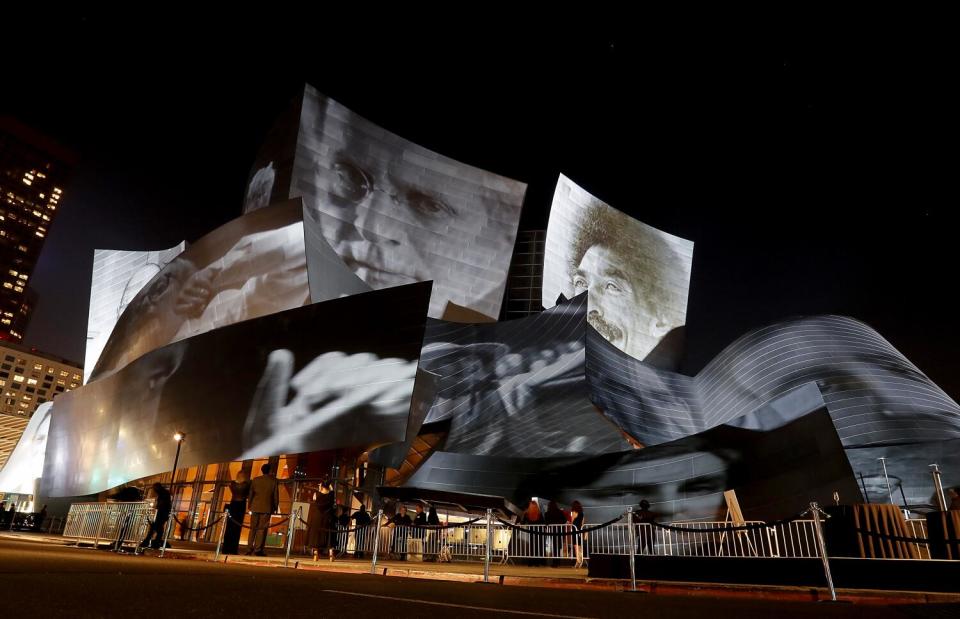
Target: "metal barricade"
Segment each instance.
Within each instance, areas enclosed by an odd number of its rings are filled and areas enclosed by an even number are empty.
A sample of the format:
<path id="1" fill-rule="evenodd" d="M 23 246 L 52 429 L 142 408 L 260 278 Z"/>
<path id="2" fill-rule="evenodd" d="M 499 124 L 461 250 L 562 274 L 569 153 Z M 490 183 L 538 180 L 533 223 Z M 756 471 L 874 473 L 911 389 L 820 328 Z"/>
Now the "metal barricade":
<path id="1" fill-rule="evenodd" d="M 74 540 L 79 544 L 91 543 L 96 547 L 103 543 L 110 545 L 137 544 L 145 537 L 156 512 L 149 502 L 137 502 L 123 503 L 80 503 L 71 505 L 64 527 L 63 537 Z"/>
<path id="2" fill-rule="evenodd" d="M 926 540 L 928 537 L 927 532 L 926 519 L 906 519 L 905 522 L 909 536 L 919 538 Z M 914 544 L 918 554 L 918 558 L 923 559 L 930 559 L 931 557 L 929 545 L 926 541 L 922 541 Z"/>

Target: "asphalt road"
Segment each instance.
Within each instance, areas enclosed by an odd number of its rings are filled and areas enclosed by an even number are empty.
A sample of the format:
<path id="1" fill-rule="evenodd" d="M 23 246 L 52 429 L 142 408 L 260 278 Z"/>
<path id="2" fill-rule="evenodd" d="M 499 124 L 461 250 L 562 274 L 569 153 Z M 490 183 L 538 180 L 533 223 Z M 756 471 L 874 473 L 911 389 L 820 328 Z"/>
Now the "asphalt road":
<path id="1" fill-rule="evenodd" d="M 0 538 L 0 597 L 7 617 L 140 617 L 144 616 L 187 617 L 377 617 L 381 618 L 406 617 L 508 618 L 543 617 L 721 617 L 790 619 L 794 617 L 855 617 L 886 618 L 958 616 L 959 607 L 885 607 L 873 605 L 841 605 L 700 597 L 674 597 L 632 593 L 520 587 L 451 582 L 210 563 L 199 561 L 122 556 L 107 552 Z"/>

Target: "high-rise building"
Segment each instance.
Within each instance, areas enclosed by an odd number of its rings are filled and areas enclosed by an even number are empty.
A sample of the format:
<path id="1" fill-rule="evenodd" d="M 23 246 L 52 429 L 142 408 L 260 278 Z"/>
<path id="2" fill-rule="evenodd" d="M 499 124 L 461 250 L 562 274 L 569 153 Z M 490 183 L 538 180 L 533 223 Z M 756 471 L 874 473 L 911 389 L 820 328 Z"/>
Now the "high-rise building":
<path id="1" fill-rule="evenodd" d="M 501 313 L 501 320 L 510 320 L 543 312 L 541 295 L 542 291 L 546 230 L 525 230 L 518 233 L 510 267 L 504 302 Z"/>
<path id="2" fill-rule="evenodd" d="M 7 342 L 0 344 L 0 467 L 1 469 L 20 437 L 28 421 L 39 405 L 77 387 L 82 384 L 82 368 L 78 363 L 41 352 L 29 347 Z"/>
<path id="3" fill-rule="evenodd" d="M 0 340 L 21 342 L 36 299 L 28 296 L 28 285 L 51 225 L 59 209 L 68 175 L 76 162 L 76 156 L 50 139 L 8 117 L 0 117 Z"/>

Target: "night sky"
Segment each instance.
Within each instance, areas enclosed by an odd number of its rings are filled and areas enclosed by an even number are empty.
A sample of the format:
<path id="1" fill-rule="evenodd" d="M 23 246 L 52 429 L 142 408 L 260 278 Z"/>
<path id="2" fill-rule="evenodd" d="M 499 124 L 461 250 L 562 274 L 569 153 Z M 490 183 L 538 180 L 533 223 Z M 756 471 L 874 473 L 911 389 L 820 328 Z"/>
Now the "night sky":
<path id="1" fill-rule="evenodd" d="M 696 243 L 689 307 L 687 372 L 693 373 L 743 332 L 791 316 L 838 312 L 871 324 L 956 399 L 960 396 L 954 302 L 956 280 L 956 121 L 955 71 L 936 51 L 893 37 L 851 42 L 848 36 L 770 34 L 758 42 L 727 32 L 705 36 L 679 26 L 667 31 L 652 23 L 623 34 L 623 15 L 506 26 L 508 18 L 469 19 L 447 29 L 416 20 L 373 27 L 363 15 L 336 16 L 316 13 L 284 19 L 253 15 L 231 23 L 205 18 L 190 27 L 162 17 L 129 24 L 100 17 L 66 18 L 49 26 L 42 46 L 28 28 L 16 29 L 0 94 L 0 108 L 78 151 L 82 157 L 31 284 L 41 296 L 25 343 L 69 358 L 82 360 L 93 248 L 154 249 L 197 238 L 240 213 L 245 182 L 263 134 L 304 81 L 382 126 L 430 149 L 529 184 L 521 229 L 544 228 L 555 183 L 561 172 L 619 210 Z"/>

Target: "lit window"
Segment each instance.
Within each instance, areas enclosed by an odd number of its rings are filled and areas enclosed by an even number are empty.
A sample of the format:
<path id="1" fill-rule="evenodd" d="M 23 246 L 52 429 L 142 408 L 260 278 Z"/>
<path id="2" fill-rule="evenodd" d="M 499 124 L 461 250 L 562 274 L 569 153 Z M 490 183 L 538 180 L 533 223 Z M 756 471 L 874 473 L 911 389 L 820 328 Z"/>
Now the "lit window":
<path id="1" fill-rule="evenodd" d="M 45 237 L 44 233 L 40 232 L 41 231 L 36 231 L 35 234 L 38 237 L 43 238 Z"/>
<path id="2" fill-rule="evenodd" d="M 81 380 L 82 377 L 78 374 L 74 374 L 73 373 L 72 378 L 74 381 L 78 381 Z"/>
<path id="3" fill-rule="evenodd" d="M 29 186 L 30 185 L 32 185 L 32 181 L 26 178 L 22 179 L 23 183 Z"/>
<path id="4" fill-rule="evenodd" d="M 4 387 L 6 385 L 6 381 L 2 379 L 0 379 L 0 387 Z"/>
<path id="5" fill-rule="evenodd" d="M 60 379 L 58 379 L 57 382 L 57 384 L 63 386 L 66 384 L 64 380 Z"/>
<path id="6" fill-rule="evenodd" d="M 42 371 L 43 369 L 43 365 L 41 364 L 34 364 L 33 369 L 38 371 Z"/>
<path id="7" fill-rule="evenodd" d="M 13 284 L 10 282 L 4 282 L 3 287 L 8 289 L 13 287 Z"/>
<path id="8" fill-rule="evenodd" d="M 14 380 L 17 382 L 22 383 L 24 380 L 24 376 L 17 374 L 14 376 Z"/>
<path id="9" fill-rule="evenodd" d="M 25 394 L 21 398 L 25 401 L 32 401 L 32 396 Z"/>
<path id="10" fill-rule="evenodd" d="M 19 277 L 18 278 L 22 280 L 26 280 L 30 277 L 26 274 L 21 274 L 17 276 Z"/>
<path id="11" fill-rule="evenodd" d="M 54 188 L 54 190 L 53 190 L 55 194 L 60 194 L 63 192 L 58 188 Z"/>
<path id="12" fill-rule="evenodd" d="M 27 384 L 30 385 L 35 385 L 38 383 L 37 379 L 33 378 L 28 378 L 27 380 Z"/>
<path id="13" fill-rule="evenodd" d="M 14 270 L 10 269 L 12 270 L 9 270 L 9 274 L 13 276 L 18 276 L 18 271 Z"/>
<path id="14" fill-rule="evenodd" d="M 52 375 L 47 379 L 52 379 L 52 376 L 54 374 L 55 370 L 53 367 L 49 366 L 46 369 L 48 374 Z"/>
<path id="15" fill-rule="evenodd" d="M 77 388 L 78 384 L 74 382 L 75 383 L 70 383 L 70 388 Z"/>
<path id="16" fill-rule="evenodd" d="M 45 198 L 45 194 L 44 193 L 40 193 L 39 196 L 41 199 Z"/>
<path id="17" fill-rule="evenodd" d="M 61 370 L 59 374 L 61 377 L 65 377 L 69 376 L 69 372 L 65 371 L 66 370 Z"/>
<path id="18" fill-rule="evenodd" d="M 15 292 L 21 292 L 23 291 L 23 287 L 19 286 L 15 286 L 14 289 Z"/>

